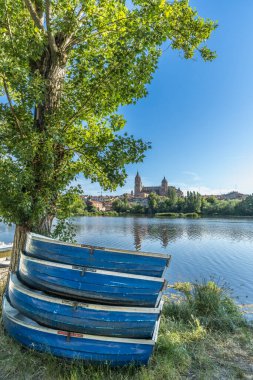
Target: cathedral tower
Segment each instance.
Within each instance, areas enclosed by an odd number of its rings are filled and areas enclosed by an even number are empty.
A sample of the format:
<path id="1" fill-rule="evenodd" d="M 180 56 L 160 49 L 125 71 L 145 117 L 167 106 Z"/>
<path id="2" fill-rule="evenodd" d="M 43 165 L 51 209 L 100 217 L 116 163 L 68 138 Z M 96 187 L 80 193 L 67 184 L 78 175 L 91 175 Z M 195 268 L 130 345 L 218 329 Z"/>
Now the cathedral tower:
<path id="1" fill-rule="evenodd" d="M 142 183 L 141 178 L 138 172 L 138 170 L 135 178 L 135 187 L 134 194 L 135 196 L 139 196 L 141 194 L 142 188 Z"/>
<path id="2" fill-rule="evenodd" d="M 159 195 L 166 196 L 168 195 L 168 182 L 165 177 L 164 178 L 161 183 L 161 194 Z"/>

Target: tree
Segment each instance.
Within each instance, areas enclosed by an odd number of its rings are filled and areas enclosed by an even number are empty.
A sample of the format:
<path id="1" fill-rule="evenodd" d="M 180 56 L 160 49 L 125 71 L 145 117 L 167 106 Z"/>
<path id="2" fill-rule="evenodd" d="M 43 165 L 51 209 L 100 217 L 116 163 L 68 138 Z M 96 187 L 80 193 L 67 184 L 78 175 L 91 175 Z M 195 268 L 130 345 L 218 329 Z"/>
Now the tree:
<path id="1" fill-rule="evenodd" d="M 237 204 L 235 207 L 236 213 L 240 215 L 249 216 L 253 216 L 253 194 L 248 196 L 247 195 L 246 199 L 245 199 L 238 203 Z"/>
<path id="2" fill-rule="evenodd" d="M 87 211 L 92 213 L 93 211 L 94 213 L 98 210 L 97 209 L 94 205 L 91 199 L 92 198 L 88 198 L 86 202 L 86 205 Z"/>
<path id="3" fill-rule="evenodd" d="M 168 189 L 168 193 L 169 203 L 170 207 L 172 207 L 176 205 L 178 198 L 176 189 L 174 187 L 170 186 Z"/>
<path id="4" fill-rule="evenodd" d="M 195 212 L 200 214 L 202 202 L 202 198 L 200 194 L 198 192 L 192 191 L 194 192 L 188 191 L 185 200 L 185 211 L 191 213 Z"/>
<path id="5" fill-rule="evenodd" d="M 191 8 L 186 0 L 167 2 L 163 0 L 132 0 L 131 4 L 124 0 L 0 0 L 0 88 L 5 97 L 0 106 L 0 213 L 4 221 L 16 224 L 11 270 L 16 271 L 19 251 L 23 249 L 26 232 L 30 230 L 49 235 L 52 221 L 57 212 L 58 198 L 70 190 L 66 190 L 79 173 L 99 183 L 103 189 L 113 189 L 123 184 L 126 177 L 125 164 L 141 161 L 149 144 L 118 132 L 126 125 L 123 117 L 117 113 L 119 106 L 130 104 L 147 95 L 146 85 L 151 81 L 165 42 L 169 43 L 171 48 L 183 51 L 185 58 L 192 58 L 197 50 L 204 60 L 211 60 L 216 56 L 204 44 L 217 25 L 210 20 L 204 20 Z"/>
<path id="6" fill-rule="evenodd" d="M 84 215 L 85 211 L 87 210 L 87 206 L 85 201 L 80 197 L 80 190 L 78 189 L 71 189 L 72 191 L 67 192 L 64 194 L 58 197 L 57 206 L 58 211 L 56 217 L 61 220 L 64 220 L 70 217 L 78 215 Z"/>
<path id="7" fill-rule="evenodd" d="M 112 209 L 117 212 L 121 213 L 122 212 L 128 212 L 130 210 L 130 206 L 128 201 L 127 198 L 121 199 L 117 198 L 119 199 L 114 200 L 112 204 Z"/>
<path id="8" fill-rule="evenodd" d="M 131 207 L 130 212 L 133 214 L 145 214 L 145 207 L 143 205 L 136 203 L 137 204 L 133 204 Z"/>
<path id="9" fill-rule="evenodd" d="M 159 197 L 155 192 L 154 194 L 153 192 L 149 194 L 148 199 L 148 206 L 149 210 L 153 215 L 156 211 L 157 212 L 159 201 Z"/>

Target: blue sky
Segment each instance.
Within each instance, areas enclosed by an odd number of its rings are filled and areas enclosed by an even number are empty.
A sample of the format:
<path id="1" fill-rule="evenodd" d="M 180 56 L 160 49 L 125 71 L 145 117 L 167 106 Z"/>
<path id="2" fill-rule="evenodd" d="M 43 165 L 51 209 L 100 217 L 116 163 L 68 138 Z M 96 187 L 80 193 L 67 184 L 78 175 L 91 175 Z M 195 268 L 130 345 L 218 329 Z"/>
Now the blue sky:
<path id="1" fill-rule="evenodd" d="M 217 51 L 218 57 L 213 63 L 205 63 L 198 57 L 193 60 L 185 60 L 178 51 L 167 50 L 160 59 L 159 66 L 152 83 L 148 88 L 150 95 L 133 106 L 124 107 L 121 111 L 127 120 L 125 131 L 153 144 L 142 164 L 127 166 L 128 178 L 124 187 L 118 189 L 116 193 L 130 192 L 133 188 L 134 177 L 138 169 L 145 185 L 158 185 L 165 175 L 169 183 L 185 190 L 196 190 L 203 194 L 217 194 L 234 190 L 246 193 L 253 193 L 253 177 L 252 173 L 253 155 L 253 16 L 253 0 L 190 0 L 190 4 L 197 9 L 201 16 L 218 21 L 219 25 L 208 43 L 209 47 Z M 101 190 L 99 184 L 92 184 L 87 180 L 79 179 L 85 193 L 97 195 Z"/>
<path id="2" fill-rule="evenodd" d="M 138 168 L 145 185 L 159 184 L 165 174 L 170 184 L 186 189 L 195 190 L 205 193 L 221 193 L 234 189 L 246 193 L 253 193 L 253 177 L 252 173 L 253 153 L 253 26 L 252 18 L 253 10 L 253 0 L 193 0 L 189 3 L 196 8 L 201 16 L 210 18 L 218 21 L 219 27 L 212 35 L 209 46 L 217 51 L 218 57 L 213 63 L 205 63 L 199 58 L 193 61 L 185 61 L 177 51 L 166 51 L 160 60 L 159 68 L 149 89 L 149 96 L 135 105 L 122 109 L 127 121 L 126 131 L 153 143 L 152 148 L 142 164 L 128 166 L 129 177 L 124 188 L 119 188 L 117 193 L 132 190 L 135 173 Z M 85 192 L 97 194 L 100 188 L 94 184 L 90 185 L 85 181 Z"/>
<path id="3" fill-rule="evenodd" d="M 128 166 L 128 176 L 125 188 L 119 188 L 117 193 L 128 192 L 133 189 L 134 177 L 138 168 L 145 185 L 159 184 L 165 174 L 170 184 L 186 190 L 196 190 L 203 194 L 218 193 L 236 190 L 246 193 L 253 193 L 253 177 L 252 173 L 253 153 L 253 26 L 252 18 L 253 10 L 253 0 L 193 0 L 189 3 L 197 9 L 200 15 L 218 21 L 219 27 L 212 36 L 208 46 L 217 51 L 218 57 L 213 63 L 204 63 L 200 58 L 190 61 L 184 60 L 179 52 L 167 50 L 160 60 L 159 67 L 149 88 L 149 95 L 135 105 L 124 108 L 123 112 L 127 120 L 126 131 L 153 143 L 152 148 L 142 164 Z M 99 186 L 83 181 L 85 193 L 99 194 Z"/>

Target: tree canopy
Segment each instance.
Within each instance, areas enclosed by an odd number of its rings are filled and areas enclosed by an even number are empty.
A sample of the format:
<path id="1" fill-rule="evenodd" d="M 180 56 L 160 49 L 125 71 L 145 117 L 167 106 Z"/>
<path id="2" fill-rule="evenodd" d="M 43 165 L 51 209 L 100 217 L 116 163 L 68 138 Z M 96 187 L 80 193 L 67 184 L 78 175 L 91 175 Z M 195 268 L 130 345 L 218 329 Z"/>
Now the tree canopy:
<path id="1" fill-rule="evenodd" d="M 181 51 L 188 60 L 198 54 L 206 61 L 214 59 L 215 55 L 205 44 L 216 25 L 214 21 L 202 19 L 186 0 L 171 1 L 157 0 L 134 0 L 130 2 L 123 0 L 0 0 L 0 88 L 3 96 L 0 107 L 0 213 L 5 221 L 21 225 L 33 230 L 42 231 L 45 219 L 55 216 L 59 199 L 68 189 L 69 184 L 81 173 L 87 178 L 99 182 L 103 189 L 113 189 L 123 184 L 126 177 L 125 164 L 141 161 L 150 144 L 121 133 L 126 121 L 118 112 L 119 107 L 130 104 L 147 95 L 147 85 L 151 80 L 166 42 L 171 48 Z"/>

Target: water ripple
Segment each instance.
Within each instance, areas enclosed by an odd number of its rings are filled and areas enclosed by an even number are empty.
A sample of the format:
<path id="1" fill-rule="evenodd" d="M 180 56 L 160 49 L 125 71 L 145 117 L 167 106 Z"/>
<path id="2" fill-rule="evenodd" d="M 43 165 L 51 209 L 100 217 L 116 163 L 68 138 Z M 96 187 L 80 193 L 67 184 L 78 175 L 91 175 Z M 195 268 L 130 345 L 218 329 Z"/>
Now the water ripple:
<path id="1" fill-rule="evenodd" d="M 170 282 L 179 281 L 193 281 L 214 276 L 222 281 L 229 283 L 234 292 L 234 296 L 242 303 L 253 303 L 253 219 L 171 219 L 130 217 L 80 217 L 72 219 L 77 229 L 77 241 L 81 243 L 110 247 L 156 252 L 167 252 L 172 254 L 173 258 L 167 277 Z M 0 241 L 7 243 L 11 242 L 13 237 L 13 229 L 0 223 Z"/>

